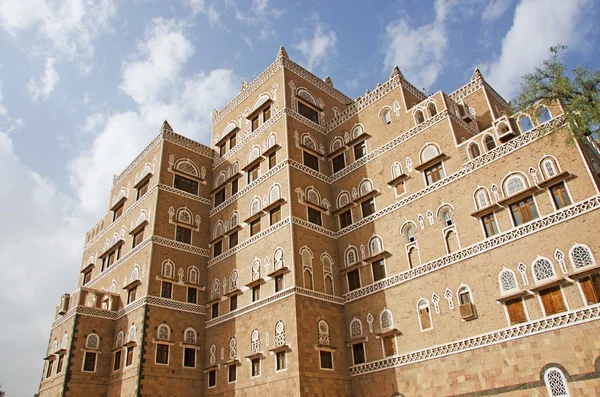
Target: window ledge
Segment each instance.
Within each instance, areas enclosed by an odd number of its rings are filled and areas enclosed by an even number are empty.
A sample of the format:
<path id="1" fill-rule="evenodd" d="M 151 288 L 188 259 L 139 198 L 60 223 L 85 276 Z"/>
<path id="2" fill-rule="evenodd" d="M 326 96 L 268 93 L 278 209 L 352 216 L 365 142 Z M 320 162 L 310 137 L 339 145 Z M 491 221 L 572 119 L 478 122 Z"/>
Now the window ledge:
<path id="1" fill-rule="evenodd" d="M 124 240 L 122 239 L 119 240 L 111 246 L 104 252 L 101 255 L 97 256 L 101 259 L 107 258 L 106 257 L 110 254 L 115 251 L 120 246 L 124 244 Z"/>
<path id="2" fill-rule="evenodd" d="M 212 365 L 203 369 L 203 370 L 205 373 L 209 372 L 213 370 L 217 370 L 219 367 L 219 365 L 217 364 L 213 364 L 215 365 Z"/>
<path id="3" fill-rule="evenodd" d="M 251 281 L 250 283 L 246 284 L 246 288 L 247 287 L 251 289 L 256 286 L 259 285 L 264 284 L 266 281 L 261 277 L 260 277 L 255 280 Z"/>
<path id="4" fill-rule="evenodd" d="M 282 266 L 281 268 L 277 269 L 272 272 L 268 274 L 269 277 L 274 278 L 280 275 L 287 273 L 289 270 L 290 269 L 286 266 Z"/>
<path id="5" fill-rule="evenodd" d="M 386 183 L 389 185 L 393 187 L 397 187 L 398 185 L 407 180 L 411 177 L 405 173 L 404 173 L 400 175 L 388 182 Z"/>
<path id="6" fill-rule="evenodd" d="M 372 263 L 381 259 L 384 259 L 389 257 L 393 255 L 389 252 L 384 250 L 378 253 L 367 258 L 363 259 L 363 261 L 368 263 Z"/>
<path id="7" fill-rule="evenodd" d="M 267 157 L 274 152 L 281 148 L 281 145 L 276 143 L 275 144 L 266 149 L 262 154 L 263 157 Z"/>
<path id="8" fill-rule="evenodd" d="M 531 294 L 532 293 L 527 290 L 522 290 L 520 289 L 506 294 L 497 299 L 496 302 L 501 303 L 503 303 L 510 300 L 525 296 L 530 296 Z"/>
<path id="9" fill-rule="evenodd" d="M 173 346 L 175 343 L 174 341 L 162 339 L 153 338 L 152 341 L 153 344 L 161 344 Z"/>
<path id="10" fill-rule="evenodd" d="M 141 284 L 141 281 L 138 279 L 132 281 L 123 287 L 124 290 L 129 290 L 132 288 L 136 287 Z"/>
<path id="11" fill-rule="evenodd" d="M 210 245 L 214 245 L 214 243 L 219 242 L 217 241 L 223 240 L 226 236 L 223 234 L 220 235 L 212 239 L 207 243 Z"/>
<path id="12" fill-rule="evenodd" d="M 567 283 L 569 283 L 569 280 L 568 280 L 563 277 L 553 277 L 553 278 L 549 280 L 542 283 L 538 284 L 534 287 L 529 289 L 528 291 L 533 292 L 538 292 L 542 290 L 546 289 L 559 285 Z"/>
<path id="13" fill-rule="evenodd" d="M 371 135 L 365 132 L 363 132 L 363 133 L 356 137 L 352 139 L 345 143 L 346 147 L 350 148 L 360 141 L 365 140 L 371 137 Z"/>
<path id="14" fill-rule="evenodd" d="M 265 214 L 263 210 L 261 210 L 256 213 L 245 219 L 243 222 L 249 225 L 250 225 L 251 222 L 259 218 L 263 215 Z"/>
<path id="15" fill-rule="evenodd" d="M 356 205 L 355 204 L 353 201 L 349 201 L 346 205 L 343 206 L 338 208 L 334 211 L 333 210 L 332 215 L 336 216 L 341 213 L 342 213 Z"/>
<path id="16" fill-rule="evenodd" d="M 273 102 L 272 98 L 268 98 L 255 109 L 249 113 L 246 117 L 247 120 L 251 120 Z"/>
<path id="17" fill-rule="evenodd" d="M 262 209 L 262 211 L 267 212 L 268 212 L 272 209 L 286 202 L 287 201 L 283 198 L 279 198 Z"/>
<path id="18" fill-rule="evenodd" d="M 322 206 L 306 200 L 304 200 L 300 203 L 305 205 L 321 212 L 324 213 L 328 214 L 329 213 L 329 209 Z"/>
<path id="19" fill-rule="evenodd" d="M 133 228 L 129 233 L 130 235 L 134 235 L 144 228 L 146 228 L 144 227 L 150 223 L 146 220 L 145 220 Z"/>
<path id="20" fill-rule="evenodd" d="M 196 344 L 190 343 L 180 342 L 180 346 L 186 348 L 191 348 L 196 350 L 200 350 L 201 346 L 200 344 Z"/>
<path id="21" fill-rule="evenodd" d="M 283 351 L 288 352 L 292 350 L 290 345 L 288 344 L 282 344 L 284 345 L 274 347 L 268 350 L 271 352 L 276 353 L 281 352 Z"/>
<path id="22" fill-rule="evenodd" d="M 247 171 L 251 169 L 260 164 L 263 159 L 264 159 L 262 155 L 259 155 L 257 158 L 252 161 L 242 168 L 243 171 Z"/>
<path id="23" fill-rule="evenodd" d="M 359 343 L 363 343 L 369 340 L 368 339 L 366 336 L 362 336 L 362 335 L 358 337 L 354 337 L 347 340 L 346 341 L 347 346 L 349 347 L 355 344 Z"/>
<path id="24" fill-rule="evenodd" d="M 362 267 L 366 265 L 366 263 L 360 261 L 356 263 L 341 270 L 341 273 L 344 275 Z"/>
<path id="25" fill-rule="evenodd" d="M 390 329 L 376 333 L 375 334 L 377 338 L 382 338 L 390 336 L 396 336 L 401 334 L 400 330 L 396 328 L 392 328 Z"/>
<path id="26" fill-rule="evenodd" d="M 223 143 L 231 136 L 241 130 L 240 129 L 237 125 L 235 127 L 230 130 L 219 139 L 215 144 L 215 146 L 219 147 Z"/>
<path id="27" fill-rule="evenodd" d="M 149 181 L 153 174 L 154 173 L 150 172 L 147 174 L 134 185 L 133 188 L 137 190 L 146 182 Z"/>
<path id="28" fill-rule="evenodd" d="M 238 295 L 242 293 L 241 289 L 240 288 L 236 288 L 236 289 L 230 291 L 225 294 L 225 296 L 230 297 L 234 295 Z"/>
<path id="29" fill-rule="evenodd" d="M 127 200 L 127 198 L 125 195 L 118 200 L 111 206 L 110 210 L 113 211 Z"/>
<path id="30" fill-rule="evenodd" d="M 416 170 L 422 172 L 426 169 L 436 164 L 449 158 L 451 158 L 449 156 L 443 153 L 441 153 L 436 156 L 425 162 L 418 165 L 414 167 Z"/>
<path id="31" fill-rule="evenodd" d="M 566 277 L 574 279 L 577 279 L 588 276 L 594 273 L 600 272 L 600 264 L 595 264 L 597 265 L 588 266 L 575 270 L 571 272 L 567 273 Z"/>
<path id="32" fill-rule="evenodd" d="M 135 341 L 129 341 L 125 343 L 121 346 L 124 347 L 129 347 L 136 346 L 137 344 L 137 342 Z"/>
<path id="33" fill-rule="evenodd" d="M 234 365 L 239 366 L 241 365 L 241 363 L 240 359 L 236 356 L 237 357 L 232 358 L 225 362 L 223 364 L 226 366 Z"/>
<path id="34" fill-rule="evenodd" d="M 301 149 L 307 152 L 312 155 L 313 155 L 319 159 L 323 158 L 323 154 L 314 149 L 311 148 L 301 143 L 299 145 Z"/>
<path id="35" fill-rule="evenodd" d="M 536 193 L 541 192 L 541 189 L 537 186 L 530 186 L 530 187 L 520 191 L 508 197 L 498 201 L 498 204 L 506 207 L 525 198 L 533 195 Z"/>
<path id="36" fill-rule="evenodd" d="M 262 351 L 260 351 L 246 356 L 244 357 L 250 360 L 257 359 L 255 358 L 262 359 L 265 357 Z"/>
<path id="37" fill-rule="evenodd" d="M 557 183 L 571 179 L 574 177 L 570 172 L 564 171 L 560 173 L 541 182 L 537 185 L 541 188 L 546 188 Z"/>
<path id="38" fill-rule="evenodd" d="M 378 189 L 374 189 L 370 191 L 359 197 L 355 200 L 355 203 L 359 204 L 369 199 L 377 196 L 381 194 L 380 190 Z"/>
<path id="39" fill-rule="evenodd" d="M 81 268 L 80 273 L 87 273 L 87 272 L 95 267 L 95 265 L 94 263 L 90 263 L 82 269 Z"/>
<path id="40" fill-rule="evenodd" d="M 326 156 L 330 159 L 337 156 L 337 155 L 342 153 L 346 151 L 348 148 L 345 146 L 341 146 L 341 147 L 332 152 L 331 152 Z"/>
<path id="41" fill-rule="evenodd" d="M 474 212 L 470 214 L 472 217 L 479 218 L 492 213 L 496 211 L 503 210 L 505 208 L 495 203 L 493 203 Z"/>
<path id="42" fill-rule="evenodd" d="M 333 351 L 334 353 L 337 349 L 338 348 L 330 345 L 321 344 L 317 344 L 316 346 L 315 344 L 315 349 L 318 350 L 328 351 L 333 353 Z"/>

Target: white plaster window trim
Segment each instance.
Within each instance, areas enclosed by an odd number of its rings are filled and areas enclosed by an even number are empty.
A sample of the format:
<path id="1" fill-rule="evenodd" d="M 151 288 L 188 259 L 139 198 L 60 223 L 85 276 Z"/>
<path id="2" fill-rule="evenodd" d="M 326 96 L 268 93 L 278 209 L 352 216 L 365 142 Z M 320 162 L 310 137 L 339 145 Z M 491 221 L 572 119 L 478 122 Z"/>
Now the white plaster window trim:
<path id="1" fill-rule="evenodd" d="M 540 293 L 539 292 L 535 294 L 536 296 L 544 317 L 552 317 L 563 314 L 570 311 L 571 310 L 567 299 L 566 298 L 563 287 L 562 285 L 559 285 L 559 287 L 563 302 L 565 306 L 565 311 L 549 315 L 546 313 L 546 309 L 543 304 Z"/>
<path id="2" fill-rule="evenodd" d="M 573 194 L 572 196 L 571 190 L 566 181 L 560 181 L 562 182 L 558 182 L 555 184 L 550 186 L 549 185 L 547 189 L 545 189 L 548 195 L 550 201 L 554 210 L 554 211 L 558 211 L 572 206 L 574 205 Z M 570 201 L 570 204 L 563 207 L 559 209 L 556 204 L 554 200 L 551 190 L 552 187 L 562 183 L 563 184 L 567 192 L 568 197 Z"/>

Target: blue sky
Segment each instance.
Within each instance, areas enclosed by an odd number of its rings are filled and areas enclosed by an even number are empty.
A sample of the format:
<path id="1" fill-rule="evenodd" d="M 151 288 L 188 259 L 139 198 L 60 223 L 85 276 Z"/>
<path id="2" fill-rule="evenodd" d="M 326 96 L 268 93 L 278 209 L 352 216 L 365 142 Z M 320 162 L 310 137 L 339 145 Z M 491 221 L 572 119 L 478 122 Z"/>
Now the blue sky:
<path id="1" fill-rule="evenodd" d="M 55 304 L 62 293 L 75 290 L 85 234 L 107 210 L 112 174 L 120 172 L 157 133 L 164 118 L 177 132 L 209 144 L 211 110 L 227 103 L 238 91 L 242 81 L 250 81 L 274 60 L 280 44 L 285 46 L 291 58 L 321 77 L 330 76 L 336 87 L 353 98 L 387 80 L 394 64 L 398 64 L 407 79 L 430 94 L 441 89 L 450 93 L 468 81 L 475 67 L 479 67 L 488 81 L 509 100 L 517 94 L 521 77 L 546 57 L 549 46 L 560 43 L 570 46 L 564 57 L 570 67 L 584 63 L 595 69 L 599 67 L 598 34 L 592 27 L 600 18 L 597 2 L 590 0 L 418 0 L 363 2 L 342 1 L 210 0 L 183 0 L 179 2 L 97 0 L 0 0 L 0 181 L 0 205 L 3 221 L 0 230 L 1 300 L 0 312 L 5 324 L 1 331 L 0 381 L 11 396 L 31 395 L 37 390 Z"/>

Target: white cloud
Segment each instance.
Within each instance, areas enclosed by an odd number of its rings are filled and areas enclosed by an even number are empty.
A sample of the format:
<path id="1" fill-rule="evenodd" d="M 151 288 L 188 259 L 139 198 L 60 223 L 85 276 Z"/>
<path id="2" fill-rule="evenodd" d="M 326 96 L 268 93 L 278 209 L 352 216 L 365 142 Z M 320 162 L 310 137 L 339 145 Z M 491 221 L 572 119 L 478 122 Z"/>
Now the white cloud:
<path id="1" fill-rule="evenodd" d="M 235 19 L 253 28 L 257 28 L 257 33 L 252 35 L 245 35 L 244 40 L 251 49 L 257 41 L 265 41 L 271 37 L 275 37 L 275 31 L 272 26 L 273 21 L 283 15 L 284 11 L 274 7 L 269 4 L 269 0 L 253 0 L 250 8 L 246 11 L 242 11 L 238 9 L 234 1 L 226 1 L 225 4 L 234 10 Z"/>
<path id="2" fill-rule="evenodd" d="M 494 22 L 502 17 L 506 12 L 510 6 L 513 0 L 493 0 L 489 2 L 482 14 L 481 19 L 483 23 L 490 23 Z"/>
<path id="3" fill-rule="evenodd" d="M 55 67 L 56 63 L 56 59 L 52 58 L 47 58 L 46 61 L 44 74 L 38 79 L 30 79 L 27 85 L 28 90 L 33 102 L 37 102 L 40 98 L 43 100 L 47 100 L 49 96 L 52 92 L 60 79 Z"/>
<path id="4" fill-rule="evenodd" d="M 192 18 L 202 13 L 206 14 L 207 18 L 208 18 L 210 23 L 217 26 L 220 22 L 220 14 L 213 3 L 207 6 L 205 0 L 183 0 L 183 2 L 187 7 L 191 9 L 192 13 Z"/>
<path id="5" fill-rule="evenodd" d="M 583 21 L 586 10 L 591 5 L 589 0 L 573 0 L 569 1 L 555 0 L 546 0 L 542 3 L 537 0 L 522 0 L 516 7 L 513 24 L 502 41 L 500 57 L 480 67 L 486 78 L 501 94 L 508 98 L 514 98 L 518 93 L 522 76 L 530 72 L 548 56 L 548 48 L 557 44 L 564 44 L 576 49 L 584 43 L 587 24 Z"/>
<path id="6" fill-rule="evenodd" d="M 415 27 L 410 25 L 410 18 L 404 17 L 387 25 L 385 30 L 384 43 L 385 56 L 384 61 L 385 68 L 390 70 L 397 64 L 407 79 L 420 88 L 428 89 L 436 80 L 442 69 L 447 47 L 448 35 L 446 23 L 450 8 L 458 2 L 455 0 L 436 0 L 434 4 L 434 20 L 430 23 Z"/>
<path id="7" fill-rule="evenodd" d="M 318 19 L 314 18 L 313 19 L 315 23 L 312 31 L 314 32 L 311 38 L 305 38 L 298 43 L 294 44 L 294 48 L 300 51 L 306 59 L 306 65 L 308 69 L 312 70 L 328 60 L 336 51 L 337 37 L 335 31 L 328 29 L 320 23 Z"/>
<path id="8" fill-rule="evenodd" d="M 7 113 L 7 109 L 3 106 L 2 101 L 3 100 L 2 93 L 3 82 L 1 80 L 0 83 L 0 116 L 5 116 L 5 118 L 8 114 Z"/>

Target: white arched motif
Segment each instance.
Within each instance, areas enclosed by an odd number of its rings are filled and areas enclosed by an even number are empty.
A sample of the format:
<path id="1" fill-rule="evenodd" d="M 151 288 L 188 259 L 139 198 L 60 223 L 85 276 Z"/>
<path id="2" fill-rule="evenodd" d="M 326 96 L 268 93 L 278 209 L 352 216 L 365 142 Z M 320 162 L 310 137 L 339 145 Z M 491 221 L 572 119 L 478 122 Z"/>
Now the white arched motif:
<path id="1" fill-rule="evenodd" d="M 135 281 L 139 279 L 139 268 L 136 264 L 130 273 L 129 282 L 131 282 Z"/>
<path id="2" fill-rule="evenodd" d="M 481 152 L 478 144 L 474 142 L 472 142 L 469 146 L 468 151 L 471 159 L 474 159 L 480 156 L 481 154 Z"/>
<path id="3" fill-rule="evenodd" d="M 280 347 L 284 345 L 285 345 L 285 327 L 283 321 L 280 320 L 276 323 L 275 328 L 275 347 Z"/>
<path id="4" fill-rule="evenodd" d="M 320 258 L 322 263 L 324 273 L 332 273 L 333 260 L 329 254 L 327 253 L 323 253 Z"/>
<path id="5" fill-rule="evenodd" d="M 231 229 L 239 225 L 239 212 L 236 210 L 234 210 L 230 216 L 229 223 L 229 228 Z"/>
<path id="6" fill-rule="evenodd" d="M 384 251 L 383 242 L 382 238 L 376 235 L 371 237 L 368 243 L 369 250 L 370 254 L 370 256 L 374 256 Z"/>
<path id="7" fill-rule="evenodd" d="M 333 139 L 330 145 L 330 153 L 333 153 L 340 149 L 344 147 L 344 143 L 341 137 L 337 137 Z"/>
<path id="8" fill-rule="evenodd" d="M 518 290 L 519 288 L 515 272 L 512 270 L 505 267 L 500 271 L 498 277 L 498 281 L 500 288 L 501 294 L 505 294 L 513 292 Z"/>
<path id="9" fill-rule="evenodd" d="M 225 171 L 221 171 L 218 175 L 215 181 L 215 185 L 213 186 L 217 187 L 225 183 L 226 179 L 227 179 Z"/>
<path id="10" fill-rule="evenodd" d="M 249 152 L 247 160 L 247 164 L 250 164 L 260 156 L 260 148 L 258 145 L 254 145 Z"/>
<path id="11" fill-rule="evenodd" d="M 402 165 L 398 162 L 394 162 L 391 167 L 391 171 L 392 177 L 393 179 L 398 178 L 401 174 L 402 176 Z"/>
<path id="12" fill-rule="evenodd" d="M 546 386 L 548 393 L 548 397 L 569 397 L 570 393 L 568 387 L 567 380 L 563 372 L 559 368 L 555 367 L 549 367 L 544 373 L 544 382 Z"/>
<path id="13" fill-rule="evenodd" d="M 385 308 L 381 311 L 379 318 L 380 320 L 380 326 L 382 330 L 393 328 L 394 325 L 392 312 L 389 309 Z"/>
<path id="14" fill-rule="evenodd" d="M 135 325 L 132 325 L 129 329 L 127 335 L 127 340 L 128 342 L 132 342 L 136 341 L 136 329 Z"/>
<path id="15" fill-rule="evenodd" d="M 99 349 L 99 343 L 100 339 L 98 335 L 94 333 L 87 335 L 86 342 L 86 346 L 85 344 L 86 349 L 91 349 L 95 350 Z"/>
<path id="16" fill-rule="evenodd" d="M 158 326 L 157 331 L 157 339 L 164 340 L 169 340 L 170 338 L 170 330 L 169 326 L 165 324 L 162 324 Z"/>
<path id="17" fill-rule="evenodd" d="M 178 222 L 190 225 L 194 226 L 193 225 L 193 215 L 190 210 L 185 207 L 184 207 L 177 209 L 176 219 Z"/>
<path id="18" fill-rule="evenodd" d="M 316 101 L 314 97 L 307 89 L 303 88 L 299 88 L 297 91 L 296 95 L 311 104 L 316 106 Z"/>
<path id="19" fill-rule="evenodd" d="M 417 302 L 417 312 L 419 320 L 419 323 L 421 331 L 424 331 L 432 328 L 432 323 L 431 312 L 429 303 L 426 299 L 422 298 Z"/>
<path id="20" fill-rule="evenodd" d="M 477 209 L 481 209 L 487 207 L 491 204 L 489 193 L 486 187 L 479 187 L 475 192 L 474 194 L 474 198 L 476 206 Z"/>
<path id="21" fill-rule="evenodd" d="M 260 198 L 255 196 L 252 200 L 250 206 L 250 214 L 251 216 L 256 214 L 260 212 L 261 208 L 261 200 Z"/>
<path id="22" fill-rule="evenodd" d="M 318 328 L 318 342 L 320 345 L 324 345 L 326 346 L 330 345 L 330 329 L 328 324 L 325 320 L 321 319 L 322 320 L 319 320 L 317 328 Z"/>
<path id="23" fill-rule="evenodd" d="M 434 143 L 427 143 L 421 150 L 420 155 L 421 163 L 424 163 L 439 155 L 440 154 L 440 150 L 438 145 Z"/>
<path id="24" fill-rule="evenodd" d="M 191 266 L 188 270 L 188 283 L 193 284 L 198 284 L 199 280 L 199 270 L 195 266 Z"/>
<path id="25" fill-rule="evenodd" d="M 262 93 L 257 99 L 253 106 L 252 111 L 253 112 L 258 109 L 272 99 L 268 93 Z"/>
<path id="26" fill-rule="evenodd" d="M 364 127 L 360 124 L 358 124 L 354 126 L 352 130 L 352 139 L 356 138 L 360 136 L 364 133 Z"/>
<path id="27" fill-rule="evenodd" d="M 213 282 L 211 292 L 211 299 L 216 299 L 220 297 L 220 283 L 219 279 L 215 279 Z"/>
<path id="28" fill-rule="evenodd" d="M 235 269 L 234 268 L 230 274 L 229 283 L 229 291 L 233 291 L 237 289 L 238 289 L 239 283 L 239 275 L 237 270 Z"/>
<path id="29" fill-rule="evenodd" d="M 408 221 L 402 226 L 401 231 L 404 236 L 405 236 L 406 244 L 410 244 L 416 242 L 416 238 L 415 234 L 416 226 L 413 221 Z"/>
<path id="30" fill-rule="evenodd" d="M 236 358 L 237 354 L 237 341 L 235 337 L 231 337 L 229 343 L 229 359 L 232 360 Z"/>
<path id="31" fill-rule="evenodd" d="M 547 258 L 542 257 L 538 257 L 537 259 L 533 261 L 531 267 L 535 282 L 538 283 L 544 280 L 549 279 L 556 277 L 556 273 L 552 261 Z"/>
<path id="32" fill-rule="evenodd" d="M 192 176 L 199 179 L 200 175 L 199 169 L 198 167 L 194 162 L 189 159 L 181 159 L 177 161 L 173 167 L 176 170 L 181 172 Z"/>
<path id="33" fill-rule="evenodd" d="M 261 266 L 260 261 L 259 259 L 255 259 L 252 264 L 252 268 L 251 266 L 252 272 L 252 281 L 258 280 L 261 276 Z"/>
<path id="34" fill-rule="evenodd" d="M 519 173 L 514 173 L 504 178 L 502 183 L 503 191 L 505 197 L 508 197 L 526 189 L 528 186 L 527 178 L 523 174 Z"/>
<path id="35" fill-rule="evenodd" d="M 373 183 L 370 179 L 366 178 L 364 179 L 363 179 L 359 185 L 359 192 L 361 196 L 363 196 L 367 194 L 373 190 Z"/>
<path id="36" fill-rule="evenodd" d="M 305 147 L 314 151 L 318 151 L 318 145 L 315 139 L 308 133 L 304 133 L 301 137 L 301 144 Z"/>
<path id="37" fill-rule="evenodd" d="M 301 246 L 300 252 L 302 263 L 303 268 L 312 268 L 312 261 L 314 257 L 313 253 L 312 252 L 307 246 L 303 246 L 302 248 Z"/>
<path id="38" fill-rule="evenodd" d="M 267 147 L 270 148 L 276 145 L 277 143 L 277 135 L 275 132 L 271 132 L 269 136 L 267 142 Z"/>
<path id="39" fill-rule="evenodd" d="M 596 262 L 591 250 L 587 245 L 583 244 L 574 244 L 569 251 L 569 258 L 572 266 L 574 270 L 578 270 L 585 267 L 595 266 Z"/>
<path id="40" fill-rule="evenodd" d="M 162 277 L 168 279 L 173 279 L 174 275 L 174 269 L 175 267 L 173 262 L 170 259 L 166 260 L 162 263 Z"/>
<path id="41" fill-rule="evenodd" d="M 281 187 L 279 184 L 275 184 L 270 188 L 269 195 L 269 204 L 273 204 L 274 203 L 281 198 Z"/>
<path id="42" fill-rule="evenodd" d="M 437 113 L 437 108 L 435 102 L 431 101 L 426 106 L 427 112 L 429 117 L 432 117 L 436 115 Z"/>
<path id="43" fill-rule="evenodd" d="M 260 352 L 260 335 L 258 330 L 254 329 L 251 334 L 251 354 L 255 354 Z"/>
<path id="44" fill-rule="evenodd" d="M 61 340 L 60 348 L 62 349 L 66 349 L 67 348 L 68 338 L 68 334 L 69 333 L 65 332 Z"/>
<path id="45" fill-rule="evenodd" d="M 307 201 L 319 206 L 321 205 L 321 197 L 319 193 L 314 187 L 310 186 L 306 188 L 306 194 L 305 196 Z"/>
<path id="46" fill-rule="evenodd" d="M 543 157 L 539 164 L 539 167 L 543 174 L 546 179 L 556 176 L 560 172 L 559 165 L 557 159 L 553 156 L 548 155 Z"/>
<path id="47" fill-rule="evenodd" d="M 337 207 L 340 208 L 344 207 L 349 204 L 350 204 L 351 200 L 351 197 L 349 192 L 345 190 L 343 190 L 338 194 L 337 201 Z"/>
<path id="48" fill-rule="evenodd" d="M 379 116 L 386 125 L 391 124 L 392 120 L 392 111 L 391 107 L 387 106 L 385 106 L 379 111 Z"/>
<path id="49" fill-rule="evenodd" d="M 358 263 L 358 252 L 357 248 L 351 245 L 349 245 L 344 254 L 345 262 L 345 266 L 348 267 Z"/>
<path id="50" fill-rule="evenodd" d="M 213 232 L 213 236 L 215 239 L 223 234 L 223 222 L 220 220 L 218 220 L 215 224 Z"/>
<path id="51" fill-rule="evenodd" d="M 124 335 L 123 331 L 120 331 L 117 336 L 115 342 L 115 347 L 121 347 L 124 341 Z"/>
<path id="52" fill-rule="evenodd" d="M 350 323 L 350 334 L 351 338 L 354 338 L 359 337 L 363 335 L 363 326 L 361 320 L 355 317 Z"/>
<path id="53" fill-rule="evenodd" d="M 194 328 L 190 327 L 185 330 L 184 335 L 184 342 L 188 344 L 196 344 L 197 342 L 197 333 Z"/>

